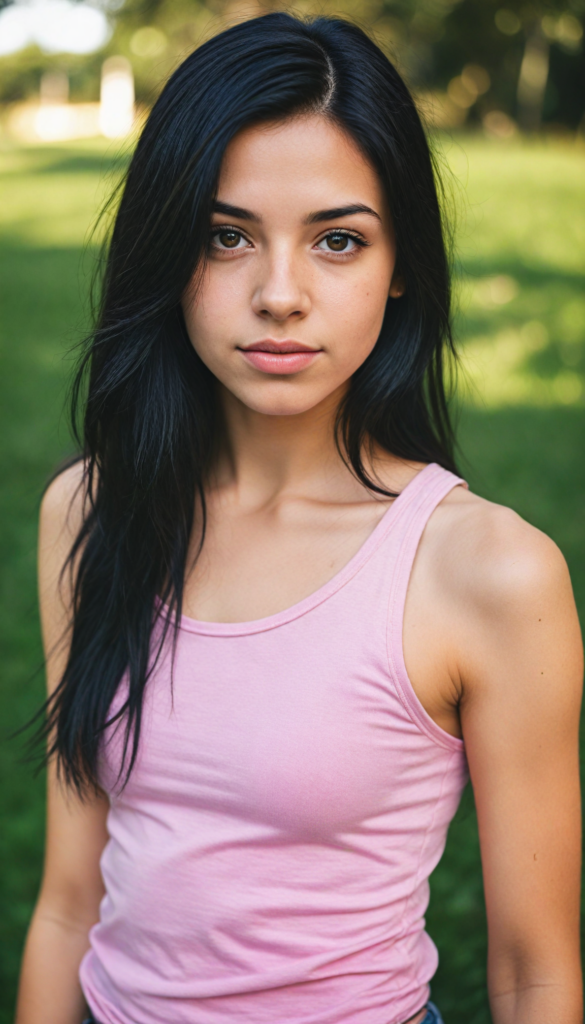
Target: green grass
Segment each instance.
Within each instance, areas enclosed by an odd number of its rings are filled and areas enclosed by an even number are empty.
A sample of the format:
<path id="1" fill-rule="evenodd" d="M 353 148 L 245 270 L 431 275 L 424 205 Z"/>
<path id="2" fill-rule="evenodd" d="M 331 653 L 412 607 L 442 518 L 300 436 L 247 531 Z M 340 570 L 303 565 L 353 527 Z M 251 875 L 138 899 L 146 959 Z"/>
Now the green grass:
<path id="1" fill-rule="evenodd" d="M 570 143 L 487 143 L 478 137 L 442 141 L 458 182 L 460 283 L 457 328 L 464 352 L 463 405 L 460 430 L 464 474 L 478 493 L 511 506 L 558 541 L 568 560 L 581 613 L 585 613 L 585 461 L 581 455 L 585 434 L 584 372 L 585 308 L 581 279 L 585 262 L 585 152 Z M 8 147 L 0 151 L 3 204 L 0 225 L 1 374 L 0 379 L 0 643 L 2 735 L 24 722 L 41 701 L 43 689 L 35 587 L 36 516 L 43 483 L 58 460 L 70 451 L 69 435 L 61 416 L 70 361 L 64 358 L 87 322 L 84 306 L 93 251 L 91 246 L 81 267 L 81 251 L 104 188 L 103 178 L 123 164 L 110 144 L 93 142 L 66 146 Z M 452 827 L 445 856 L 433 877 L 428 923 L 442 958 L 433 993 L 449 1024 L 488 1024 L 485 980 L 485 926 L 477 835 L 471 794 L 467 793 Z M 43 824 L 43 781 L 19 760 L 20 745 L 8 740 L 0 745 L 0 1024 L 10 1022 L 22 941 L 40 879 Z"/>

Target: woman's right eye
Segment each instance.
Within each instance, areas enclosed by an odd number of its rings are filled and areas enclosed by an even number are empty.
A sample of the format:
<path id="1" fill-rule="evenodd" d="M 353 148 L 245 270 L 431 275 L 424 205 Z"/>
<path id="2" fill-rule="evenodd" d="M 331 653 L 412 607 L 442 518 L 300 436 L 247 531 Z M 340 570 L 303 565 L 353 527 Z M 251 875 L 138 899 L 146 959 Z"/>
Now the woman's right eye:
<path id="1" fill-rule="evenodd" d="M 244 248 L 248 246 L 249 242 L 241 233 L 234 229 L 230 228 L 222 228 L 213 230 L 211 237 L 212 243 L 214 247 L 223 250 L 235 250 Z"/>

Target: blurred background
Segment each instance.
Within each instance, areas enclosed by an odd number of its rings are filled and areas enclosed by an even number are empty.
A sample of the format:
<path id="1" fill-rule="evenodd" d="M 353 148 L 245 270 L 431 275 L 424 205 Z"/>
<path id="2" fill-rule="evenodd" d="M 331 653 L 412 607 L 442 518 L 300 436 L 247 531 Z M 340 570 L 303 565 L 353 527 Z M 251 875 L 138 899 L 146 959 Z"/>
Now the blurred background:
<path id="1" fill-rule="evenodd" d="M 510 506 L 557 541 L 569 562 L 580 612 L 585 613 L 585 169 L 585 0 L 321 0 L 304 0 L 287 8 L 297 13 L 339 14 L 359 21 L 394 60 L 416 96 L 446 183 L 448 213 L 455 230 L 456 333 L 461 355 L 457 405 L 462 473 L 478 493 Z M 100 240 L 91 230 L 101 204 L 124 172 L 140 125 L 169 74 L 191 50 L 225 26 L 275 8 L 268 3 L 188 0 L 0 0 L 0 723 L 0 1024 L 11 1022 L 19 957 L 40 877 L 44 821 L 44 780 L 21 760 L 21 742 L 5 738 L 40 706 L 44 688 L 35 591 L 36 520 L 43 484 L 58 461 L 72 449 L 63 408 L 76 345 L 89 324 L 88 289 Z M 449 1024 L 489 1024 L 485 982 L 486 931 L 473 796 L 467 791 L 451 831 L 444 859 L 433 877 L 428 925 L 442 959 L 432 994 Z"/>

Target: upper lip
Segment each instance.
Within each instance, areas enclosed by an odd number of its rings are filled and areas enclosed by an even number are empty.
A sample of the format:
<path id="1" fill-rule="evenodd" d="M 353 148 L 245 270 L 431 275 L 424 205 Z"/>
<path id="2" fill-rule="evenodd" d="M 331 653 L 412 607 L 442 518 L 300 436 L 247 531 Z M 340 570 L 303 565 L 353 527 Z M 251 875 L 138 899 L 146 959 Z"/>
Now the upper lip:
<path id="1" fill-rule="evenodd" d="M 298 352 L 315 352 L 320 350 L 293 340 L 286 340 L 278 341 L 271 339 L 266 339 L 246 346 L 239 346 L 245 351 L 260 351 L 284 354 Z"/>

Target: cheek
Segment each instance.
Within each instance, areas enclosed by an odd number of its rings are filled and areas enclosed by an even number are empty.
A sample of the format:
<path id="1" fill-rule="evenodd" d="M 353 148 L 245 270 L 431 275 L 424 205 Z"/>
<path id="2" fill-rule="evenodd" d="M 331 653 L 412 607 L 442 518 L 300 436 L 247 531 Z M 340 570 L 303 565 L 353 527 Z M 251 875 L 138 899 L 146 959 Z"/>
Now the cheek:
<path id="1" fill-rule="evenodd" d="M 185 294 L 182 305 L 186 327 L 193 346 L 202 358 L 210 355 L 217 346 L 228 334 L 233 321 L 234 290 L 227 287 L 208 268 L 195 293 L 195 288 Z"/>
<path id="2" fill-rule="evenodd" d="M 341 281 L 341 286 L 332 289 L 327 297 L 327 310 L 331 325 L 332 347 L 344 363 L 348 360 L 355 364 L 354 369 L 364 360 L 375 345 L 381 329 L 387 303 L 390 284 L 390 276 L 385 274 L 367 275 L 350 284 Z"/>
<path id="3" fill-rule="evenodd" d="M 351 267 L 351 274 L 322 272 L 320 268 L 308 266 L 302 285 L 310 297 L 310 310 L 305 322 L 299 326 L 299 338 L 314 344 L 323 344 L 329 356 L 323 368 L 328 379 L 332 373 L 335 383 L 350 376 L 368 356 L 376 343 L 383 321 L 393 269 L 393 260 L 390 252 L 385 258 L 375 263 L 364 261 L 364 267 Z M 187 330 L 195 350 L 215 375 L 226 383 L 233 376 L 232 351 L 235 340 L 255 336 L 259 326 L 252 310 L 250 298 L 253 288 L 245 273 L 245 268 L 226 268 L 212 264 L 207 268 L 197 290 L 186 293 L 182 304 Z"/>

